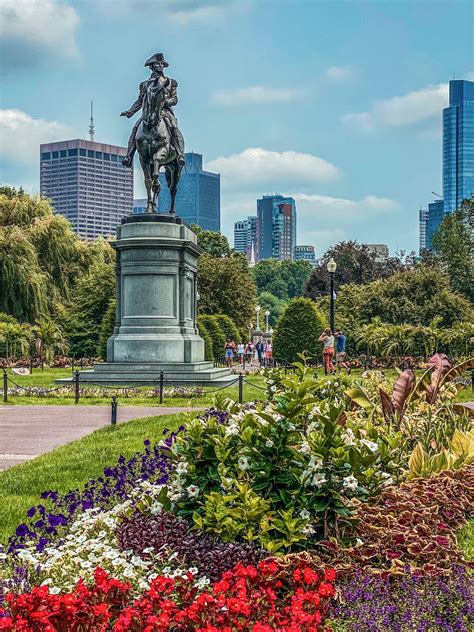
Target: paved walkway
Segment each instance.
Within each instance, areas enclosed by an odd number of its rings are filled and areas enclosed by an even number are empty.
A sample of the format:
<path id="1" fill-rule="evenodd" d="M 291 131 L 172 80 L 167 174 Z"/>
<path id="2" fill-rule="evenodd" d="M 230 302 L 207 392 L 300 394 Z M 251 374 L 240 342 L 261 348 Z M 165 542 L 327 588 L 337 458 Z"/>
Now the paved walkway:
<path id="1" fill-rule="evenodd" d="M 111 406 L 91 406 L 81 405 L 75 406 L 45 405 L 9 406 L 4 404 L 0 409 L 0 470 L 6 469 L 52 450 L 64 444 L 80 438 L 111 423 Z M 118 422 L 157 415 L 170 414 L 194 410 L 191 408 L 124 406 L 118 406 Z"/>

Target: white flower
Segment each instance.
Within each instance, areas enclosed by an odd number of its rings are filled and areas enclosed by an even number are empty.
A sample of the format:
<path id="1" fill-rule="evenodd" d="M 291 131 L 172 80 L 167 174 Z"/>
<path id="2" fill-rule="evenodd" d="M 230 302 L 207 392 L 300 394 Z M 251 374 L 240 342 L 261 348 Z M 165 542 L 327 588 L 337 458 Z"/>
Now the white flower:
<path id="1" fill-rule="evenodd" d="M 225 436 L 231 436 L 239 434 L 239 428 L 235 423 L 231 423 L 230 425 L 226 427 L 225 432 Z"/>
<path id="2" fill-rule="evenodd" d="M 347 428 L 346 432 L 342 434 L 342 437 L 344 445 L 349 446 L 353 446 L 355 443 L 354 439 L 355 439 L 354 433 L 353 432 L 351 428 Z"/>
<path id="3" fill-rule="evenodd" d="M 321 458 L 316 456 L 312 455 L 307 466 L 309 470 L 313 471 L 321 469 L 323 465 L 323 462 Z"/>
<path id="4" fill-rule="evenodd" d="M 383 472 L 381 475 L 381 476 L 384 480 L 383 485 L 386 486 L 391 485 L 394 483 L 393 479 L 389 473 Z"/>
<path id="5" fill-rule="evenodd" d="M 152 546 L 148 547 L 143 549 L 143 553 L 148 554 L 153 552 L 154 551 L 154 547 Z"/>
<path id="6" fill-rule="evenodd" d="M 299 515 L 302 519 L 307 520 L 311 517 L 311 516 L 310 512 L 306 509 L 302 509 L 299 513 Z"/>
<path id="7" fill-rule="evenodd" d="M 238 466 L 241 470 L 245 470 L 248 469 L 249 465 L 248 457 L 244 456 L 240 456 L 238 460 Z"/>
<path id="8" fill-rule="evenodd" d="M 354 476 L 350 475 L 350 476 L 343 478 L 343 487 L 347 489 L 354 490 L 358 487 L 358 482 L 356 478 Z"/>
<path id="9" fill-rule="evenodd" d="M 161 502 L 155 501 L 150 507 L 150 512 L 152 515 L 156 515 L 160 514 L 163 508 L 163 506 Z"/>
<path id="10" fill-rule="evenodd" d="M 366 439 L 361 439 L 360 443 L 361 443 L 367 447 L 370 451 L 374 453 L 377 452 L 378 448 L 378 444 L 374 442 L 372 442 Z"/>
<path id="11" fill-rule="evenodd" d="M 265 443 L 265 446 L 270 448 L 274 446 L 274 445 L 273 441 L 269 438 L 268 438 Z"/>
<path id="12" fill-rule="evenodd" d="M 312 485 L 319 488 L 320 487 L 325 483 L 327 479 L 325 478 L 324 474 L 318 472 L 314 474 L 312 481 Z"/>
<path id="13" fill-rule="evenodd" d="M 307 441 L 303 441 L 298 449 L 298 453 L 299 452 L 302 454 L 307 454 L 311 452 L 311 449 L 309 444 Z"/>
<path id="14" fill-rule="evenodd" d="M 302 531 L 303 535 L 308 536 L 312 535 L 315 533 L 315 529 L 309 524 L 302 529 Z"/>
<path id="15" fill-rule="evenodd" d="M 273 386 L 270 387 L 271 392 L 275 392 L 277 391 L 277 387 L 273 385 Z"/>
<path id="16" fill-rule="evenodd" d="M 60 593 L 62 589 L 56 586 L 51 586 L 49 589 L 49 593 L 55 595 Z"/>
<path id="17" fill-rule="evenodd" d="M 188 466 L 189 467 L 187 462 L 181 462 L 177 465 L 176 469 L 176 473 L 179 475 L 182 475 L 187 474 L 188 470 Z"/>
<path id="18" fill-rule="evenodd" d="M 196 485 L 191 485 L 186 488 L 187 493 L 190 498 L 195 498 L 199 495 L 200 491 L 200 488 Z"/>
<path id="19" fill-rule="evenodd" d="M 356 541 L 356 546 L 359 547 L 363 545 L 363 541 L 359 538 L 357 538 Z"/>
<path id="20" fill-rule="evenodd" d="M 309 436 L 313 431 L 317 430 L 318 426 L 318 423 L 313 421 L 309 423 L 306 431 L 306 435 Z"/>

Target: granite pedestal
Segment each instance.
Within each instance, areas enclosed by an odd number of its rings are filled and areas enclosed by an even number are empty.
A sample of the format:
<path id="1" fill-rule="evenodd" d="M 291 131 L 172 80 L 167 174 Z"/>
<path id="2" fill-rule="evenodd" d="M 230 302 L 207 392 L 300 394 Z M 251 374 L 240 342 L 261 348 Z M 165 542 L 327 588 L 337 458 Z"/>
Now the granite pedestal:
<path id="1" fill-rule="evenodd" d="M 204 341 L 200 336 L 196 325 L 197 309 L 197 261 L 201 251 L 197 243 L 197 237 L 180 219 L 169 215 L 143 214 L 126 217 L 118 228 L 114 247 L 116 251 L 117 305 L 114 331 L 107 343 L 107 363 L 95 365 L 93 370 L 80 372 L 80 382 L 121 383 L 149 383 L 158 381 L 162 370 L 167 383 L 200 385 L 219 384 L 223 385 L 235 379 L 226 368 L 214 368 L 213 363 L 204 360 Z"/>

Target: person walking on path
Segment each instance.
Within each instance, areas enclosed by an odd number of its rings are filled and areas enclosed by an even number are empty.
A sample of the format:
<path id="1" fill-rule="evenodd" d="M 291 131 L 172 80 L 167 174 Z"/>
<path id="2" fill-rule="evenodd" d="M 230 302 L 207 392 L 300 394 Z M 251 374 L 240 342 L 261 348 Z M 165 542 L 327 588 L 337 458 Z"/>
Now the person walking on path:
<path id="1" fill-rule="evenodd" d="M 272 345 L 271 341 L 268 341 L 265 345 L 265 355 L 266 365 L 269 366 L 271 365 L 272 357 Z"/>
<path id="2" fill-rule="evenodd" d="M 225 351 L 225 355 L 226 363 L 227 367 L 231 368 L 233 364 L 233 360 L 235 351 L 235 344 L 231 339 L 227 339 L 224 349 Z"/>
<path id="3" fill-rule="evenodd" d="M 255 348 L 257 353 L 258 360 L 261 368 L 264 364 L 264 345 L 261 339 L 256 344 Z"/>
<path id="4" fill-rule="evenodd" d="M 244 344 L 241 342 L 240 341 L 237 345 L 237 357 L 240 365 L 243 365 L 244 359 Z"/>
<path id="5" fill-rule="evenodd" d="M 254 353 L 254 348 L 253 341 L 249 340 L 246 346 L 245 351 L 247 362 L 250 366 L 252 363 L 252 361 Z"/>
<path id="6" fill-rule="evenodd" d="M 335 332 L 336 348 L 336 369 L 339 371 L 343 368 L 345 368 L 349 374 L 350 370 L 345 362 L 346 356 L 346 341 L 347 339 L 342 330 L 338 330 L 340 331 Z"/>
<path id="7" fill-rule="evenodd" d="M 335 339 L 330 328 L 326 328 L 323 332 L 319 338 L 319 342 L 323 342 L 323 350 L 322 352 L 324 369 L 325 375 L 332 374 L 333 372 L 333 366 L 332 362 L 334 355 L 334 343 Z"/>

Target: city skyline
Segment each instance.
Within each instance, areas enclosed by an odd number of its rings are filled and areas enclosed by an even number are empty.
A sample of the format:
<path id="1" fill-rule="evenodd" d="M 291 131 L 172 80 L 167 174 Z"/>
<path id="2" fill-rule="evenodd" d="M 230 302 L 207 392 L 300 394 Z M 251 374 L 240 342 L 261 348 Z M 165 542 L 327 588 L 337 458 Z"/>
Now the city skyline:
<path id="1" fill-rule="evenodd" d="M 148 74 L 141 66 L 150 54 L 163 49 L 170 64 L 167 74 L 178 80 L 180 101 L 175 111 L 187 142 L 187 151 L 196 150 L 207 158 L 203 168 L 221 174 L 222 202 L 222 231 L 231 241 L 234 221 L 255 213 L 255 199 L 272 190 L 295 199 L 298 209 L 298 243 L 315 244 L 320 255 L 328 246 L 345 239 L 388 244 L 391 251 L 418 249 L 418 223 L 415 209 L 426 205 L 431 191 L 441 190 L 441 139 L 442 111 L 448 104 L 448 82 L 455 71 L 457 78 L 472 79 L 472 16 L 469 2 L 381 3 L 297 2 L 264 2 L 140 3 L 141 12 L 128 0 L 117 0 L 112 16 L 105 1 L 89 3 L 62 0 L 22 3 L 5 1 L 0 8 L 6 34 L 2 44 L 2 69 L 4 77 L 0 116 L 1 182 L 39 192 L 37 153 L 40 143 L 87 136 L 90 99 L 94 99 L 96 140 L 125 146 L 130 126 L 118 115 L 136 96 L 137 86 Z M 143 194 L 139 169 L 135 168 L 135 199 Z M 446 29 L 457 34 L 449 46 L 440 49 Z M 283 47 L 274 33 L 283 31 L 291 46 Z M 419 32 L 430 32 L 430 38 L 419 38 Z"/>

